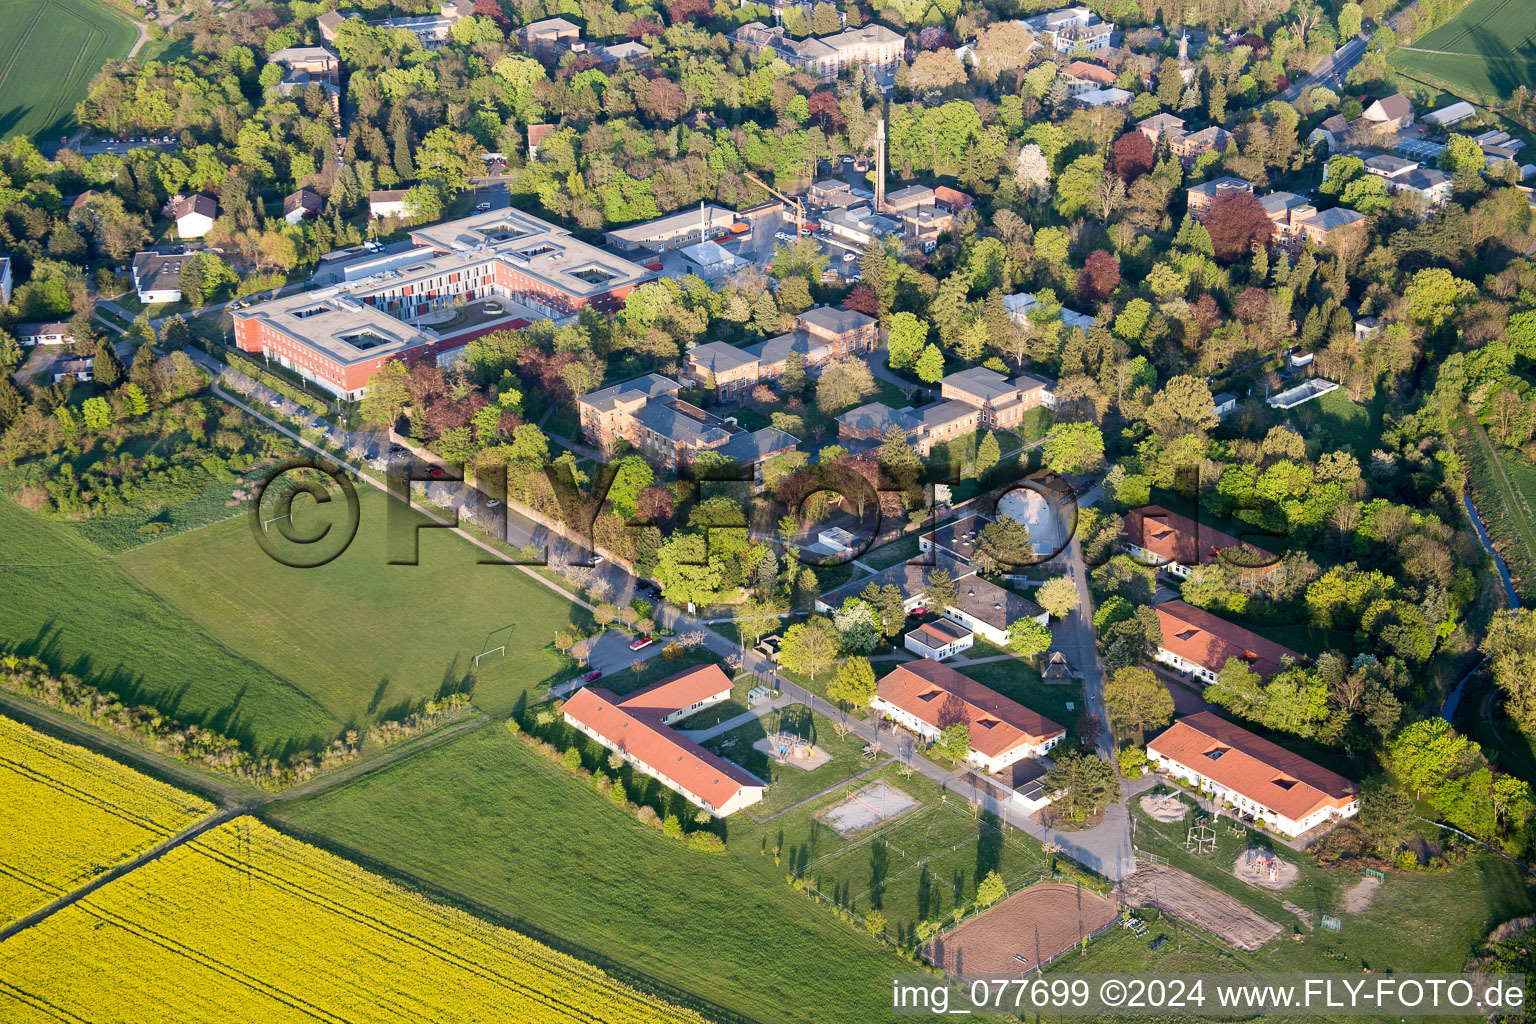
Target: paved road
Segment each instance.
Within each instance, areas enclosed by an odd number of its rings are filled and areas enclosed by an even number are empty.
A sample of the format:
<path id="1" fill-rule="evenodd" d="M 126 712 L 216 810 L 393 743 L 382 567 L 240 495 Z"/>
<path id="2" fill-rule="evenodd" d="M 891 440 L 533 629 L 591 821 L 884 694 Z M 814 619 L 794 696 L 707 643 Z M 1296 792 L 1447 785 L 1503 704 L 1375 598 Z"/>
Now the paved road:
<path id="1" fill-rule="evenodd" d="M 1291 85 L 1275 98 L 1287 103 L 1293 103 L 1301 96 L 1304 90 L 1320 85 L 1337 92 L 1350 71 L 1359 63 L 1367 49 L 1369 38 L 1362 33 L 1342 46 L 1332 54 L 1321 59 L 1306 76 Z"/>

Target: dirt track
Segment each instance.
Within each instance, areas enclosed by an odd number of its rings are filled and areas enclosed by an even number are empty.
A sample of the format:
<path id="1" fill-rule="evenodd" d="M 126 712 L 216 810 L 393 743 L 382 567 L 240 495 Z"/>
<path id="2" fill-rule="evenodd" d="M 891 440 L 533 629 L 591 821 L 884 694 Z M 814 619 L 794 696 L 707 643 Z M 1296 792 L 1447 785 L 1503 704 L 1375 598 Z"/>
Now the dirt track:
<path id="1" fill-rule="evenodd" d="M 930 943 L 925 950 L 931 961 L 956 977 L 1015 977 L 1036 969 L 1038 965 L 1079 942 L 1083 938 L 1117 918 L 1116 904 L 1093 893 L 1064 883 L 1046 883 L 1025 889 Z M 1027 963 L 1016 959 L 1016 955 L 1026 957 Z"/>
<path id="2" fill-rule="evenodd" d="M 1149 864 L 1142 866 L 1121 884 L 1124 901 L 1129 905 L 1156 907 L 1222 939 L 1243 950 L 1255 951 L 1281 934 L 1281 926 L 1255 912 L 1237 900 L 1186 873 L 1172 868 Z"/>

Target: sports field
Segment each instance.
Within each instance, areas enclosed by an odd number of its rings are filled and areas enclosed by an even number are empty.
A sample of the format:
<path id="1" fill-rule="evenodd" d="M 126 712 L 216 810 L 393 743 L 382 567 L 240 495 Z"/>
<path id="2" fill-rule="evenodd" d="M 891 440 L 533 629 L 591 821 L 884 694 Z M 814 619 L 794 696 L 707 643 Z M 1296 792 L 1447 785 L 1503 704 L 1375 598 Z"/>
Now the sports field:
<path id="1" fill-rule="evenodd" d="M 85 96 L 90 81 L 107 60 L 127 55 L 138 35 L 127 16 L 96 0 L 0 0 L 0 23 L 7 27 L 0 35 L 0 138 L 23 132 L 40 141 L 62 137 L 75 127 L 74 107 Z"/>
<path id="2" fill-rule="evenodd" d="M 385 544 L 388 498 L 365 488 L 356 538 L 344 554 L 320 569 L 295 569 L 276 563 L 259 548 L 243 515 L 112 557 L 81 542 L 70 529 L 0 500 L 0 548 L 27 556 L 8 566 L 7 586 L 0 589 L 0 638 L 69 672 L 87 677 L 137 703 L 151 704 L 248 740 L 263 751 L 304 744 L 383 719 L 424 698 L 471 687 L 473 700 L 489 713 L 508 713 L 526 691 L 561 673 L 565 660 L 551 646 L 556 631 L 570 623 L 574 606 L 512 566 L 476 564 L 481 552 L 443 530 L 422 531 L 418 566 L 388 565 Z M 472 658 L 488 646 L 506 645 L 506 656 L 488 656 L 475 673 Z"/>
<path id="3" fill-rule="evenodd" d="M 1473 0 L 1458 16 L 1413 43 L 1411 48 L 1398 47 L 1390 54 L 1389 63 L 1407 73 L 1441 83 L 1463 96 L 1501 103 L 1519 86 L 1536 87 L 1536 5 L 1526 0 Z"/>

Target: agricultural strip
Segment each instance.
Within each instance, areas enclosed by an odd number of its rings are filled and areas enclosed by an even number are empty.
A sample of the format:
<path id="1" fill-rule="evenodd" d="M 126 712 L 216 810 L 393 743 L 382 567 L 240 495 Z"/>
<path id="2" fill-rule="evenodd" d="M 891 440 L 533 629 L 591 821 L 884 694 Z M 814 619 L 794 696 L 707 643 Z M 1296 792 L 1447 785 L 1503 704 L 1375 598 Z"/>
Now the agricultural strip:
<path id="1" fill-rule="evenodd" d="M 136 28 L 127 15 L 98 0 L 0 0 L 0 23 L 16 26 L 0 49 L 0 138 L 20 133 L 54 141 L 77 127 L 73 108 L 87 93 L 90 81 L 106 61 L 127 55 L 137 36 Z"/>
<path id="2" fill-rule="evenodd" d="M 238 818 L 166 853 L 9 940 L 0 973 L 0 1015 L 13 1022 L 72 1019 L 299 1022 L 342 1021 L 503 1020 L 629 1024 L 703 1024 L 700 1016 L 629 988 L 594 967 L 513 932 L 486 924 L 458 910 L 431 902 L 337 857 L 284 835 L 250 818 Z"/>
<path id="3" fill-rule="evenodd" d="M 119 863 L 126 862 L 214 812 L 212 806 L 197 797 L 133 771 L 105 757 L 59 741 L 0 716 L 0 819 L 8 824 L 0 833 L 0 928 L 46 905 Z"/>

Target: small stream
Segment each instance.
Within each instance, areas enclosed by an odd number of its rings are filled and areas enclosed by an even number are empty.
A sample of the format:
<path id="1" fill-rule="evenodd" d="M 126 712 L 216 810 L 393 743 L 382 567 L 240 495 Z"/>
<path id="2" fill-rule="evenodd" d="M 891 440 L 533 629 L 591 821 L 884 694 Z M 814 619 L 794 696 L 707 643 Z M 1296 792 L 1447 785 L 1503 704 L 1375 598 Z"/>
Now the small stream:
<path id="1" fill-rule="evenodd" d="M 1513 585 L 1512 580 L 1505 561 L 1491 545 L 1491 540 L 1477 511 L 1469 495 L 1464 494 L 1463 499 L 1473 525 L 1481 543 L 1494 559 L 1499 574 L 1511 609 L 1520 608 L 1521 604 Z M 1449 722 L 1453 720 L 1461 699 L 1466 683 L 1481 665 L 1480 661 L 1461 679 L 1447 697 L 1442 709 L 1441 717 Z"/>

